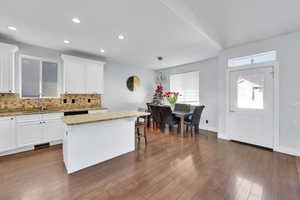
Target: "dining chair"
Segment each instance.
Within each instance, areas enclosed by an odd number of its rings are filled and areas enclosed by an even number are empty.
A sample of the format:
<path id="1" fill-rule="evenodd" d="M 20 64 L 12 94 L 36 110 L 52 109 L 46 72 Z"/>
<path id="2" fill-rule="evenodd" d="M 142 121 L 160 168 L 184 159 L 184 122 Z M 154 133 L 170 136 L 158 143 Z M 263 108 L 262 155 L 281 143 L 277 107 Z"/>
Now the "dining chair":
<path id="1" fill-rule="evenodd" d="M 139 144 L 140 142 L 140 138 L 143 137 L 145 141 L 145 144 L 149 143 L 148 142 L 147 138 L 147 134 L 145 120 L 141 121 L 140 118 L 140 117 L 138 117 L 135 123 L 135 131 L 136 137 L 138 141 Z M 142 132 L 140 131 L 143 130 Z"/>
<path id="2" fill-rule="evenodd" d="M 160 107 L 155 105 L 150 105 L 151 113 L 153 121 L 153 128 L 157 128 L 157 127 L 161 128 L 160 127 L 162 120 L 160 109 Z"/>
<path id="3" fill-rule="evenodd" d="M 181 112 L 190 112 L 191 108 L 190 104 L 180 104 L 179 103 L 175 104 L 175 106 L 174 111 Z"/>
<path id="4" fill-rule="evenodd" d="M 147 112 L 148 112 L 151 114 L 147 116 L 148 120 L 147 128 L 148 127 L 150 127 L 151 122 L 151 118 L 153 120 L 152 112 L 151 111 L 151 107 L 152 103 L 146 103 L 147 107 Z"/>
<path id="5" fill-rule="evenodd" d="M 163 106 L 159 109 L 161 109 L 162 121 L 162 128 L 164 129 L 166 124 L 168 124 L 170 128 L 170 130 L 173 130 L 173 126 L 175 125 L 179 125 L 179 120 L 173 116 L 171 107 L 167 106 Z"/>
<path id="6" fill-rule="evenodd" d="M 197 131 L 199 130 L 199 126 L 202 113 L 205 107 L 204 105 L 200 106 L 196 106 L 192 114 L 188 115 L 185 119 L 184 124 L 186 125 L 187 131 L 188 132 L 189 127 L 191 130 L 191 136 L 193 133 L 193 127 L 195 128 L 195 132 L 197 129 Z"/>

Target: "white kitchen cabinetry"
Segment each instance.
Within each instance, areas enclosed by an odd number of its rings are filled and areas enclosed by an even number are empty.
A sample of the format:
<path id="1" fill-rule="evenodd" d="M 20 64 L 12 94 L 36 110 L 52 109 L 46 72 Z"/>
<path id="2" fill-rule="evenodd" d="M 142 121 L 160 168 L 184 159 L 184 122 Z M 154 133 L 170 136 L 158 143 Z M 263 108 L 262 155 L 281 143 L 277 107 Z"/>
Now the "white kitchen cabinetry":
<path id="1" fill-rule="evenodd" d="M 45 114 L 42 116 L 43 128 L 44 141 L 47 142 L 55 141 L 60 140 L 63 138 L 64 130 L 64 126 L 62 120 L 63 114 L 61 113 L 55 113 L 51 114 Z"/>
<path id="2" fill-rule="evenodd" d="M 15 70 L 15 54 L 18 49 L 16 46 L 8 44 L 0 43 L 0 93 L 11 93 L 15 92 L 14 82 Z"/>
<path id="3" fill-rule="evenodd" d="M 42 125 L 40 121 L 28 121 L 26 122 L 17 122 L 17 145 L 18 147 L 22 147 L 26 146 L 39 144 L 43 143 L 43 138 L 42 129 L 43 131 Z"/>
<path id="4" fill-rule="evenodd" d="M 90 64 L 86 65 L 86 89 L 88 94 L 103 94 L 103 88 L 104 84 L 103 77 L 103 66 L 99 66 L 99 64 L 92 63 L 88 63 Z"/>
<path id="5" fill-rule="evenodd" d="M 13 117 L 1 117 L 0 120 L 0 152 L 8 151 L 13 149 L 16 148 L 15 131 L 15 118 Z"/>
<path id="6" fill-rule="evenodd" d="M 65 93 L 79 94 L 84 93 L 85 93 L 86 86 L 85 79 L 85 68 L 84 63 L 83 63 L 79 61 L 68 59 L 70 60 L 64 60 L 64 77 L 65 89 Z"/>
<path id="7" fill-rule="evenodd" d="M 63 113 L 52 113 L 50 114 L 43 114 L 18 116 L 16 125 L 17 127 L 17 146 L 20 147 L 45 143 L 63 139 L 62 138 L 64 130 L 62 120 Z"/>
<path id="8" fill-rule="evenodd" d="M 72 56 L 66 55 L 62 55 L 64 72 L 64 93 L 81 94 L 103 94 L 104 86 L 103 68 L 105 63 L 98 61 L 80 58 Z"/>

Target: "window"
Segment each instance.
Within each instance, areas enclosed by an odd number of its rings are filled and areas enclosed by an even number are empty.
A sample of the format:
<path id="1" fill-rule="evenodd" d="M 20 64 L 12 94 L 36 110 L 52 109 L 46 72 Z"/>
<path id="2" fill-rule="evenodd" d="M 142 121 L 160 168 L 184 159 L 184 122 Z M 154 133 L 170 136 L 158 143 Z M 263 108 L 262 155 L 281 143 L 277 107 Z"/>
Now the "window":
<path id="1" fill-rule="evenodd" d="M 244 57 L 229 59 L 228 64 L 229 67 L 235 67 L 242 66 L 246 65 L 255 64 L 261 63 L 274 61 L 277 59 L 276 56 L 276 51 L 269 51 L 271 52 L 267 52 L 259 54 Z"/>
<path id="2" fill-rule="evenodd" d="M 58 97 L 57 86 L 57 79 L 58 67 L 57 63 L 53 62 L 44 61 L 40 59 L 22 56 L 21 59 L 21 94 L 22 98 L 30 98 L 53 97 Z"/>
<path id="3" fill-rule="evenodd" d="M 178 103 L 183 103 L 195 105 L 199 105 L 199 72 L 190 72 L 188 73 L 179 74 L 171 75 L 170 78 L 170 90 L 173 92 L 178 92 L 183 96 L 179 96 L 178 101 Z"/>
<path id="4" fill-rule="evenodd" d="M 240 76 L 237 81 L 237 108 L 256 109 L 263 109 L 264 107 L 264 99 L 263 95 L 264 91 L 264 77 L 262 74 L 252 75 Z"/>

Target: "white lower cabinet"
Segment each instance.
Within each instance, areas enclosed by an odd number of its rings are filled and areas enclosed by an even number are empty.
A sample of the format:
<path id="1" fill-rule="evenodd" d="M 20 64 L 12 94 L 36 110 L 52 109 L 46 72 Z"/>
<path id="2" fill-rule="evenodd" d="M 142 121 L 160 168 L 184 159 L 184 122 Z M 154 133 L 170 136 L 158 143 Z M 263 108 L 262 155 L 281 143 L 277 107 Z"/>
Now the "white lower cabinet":
<path id="1" fill-rule="evenodd" d="M 49 142 L 59 140 L 61 140 L 63 136 L 64 131 L 64 127 L 61 119 L 53 119 L 45 121 L 43 129 L 44 129 L 43 134 L 44 132 L 45 142 Z"/>
<path id="2" fill-rule="evenodd" d="M 34 115 L 22 116 L 18 116 L 16 124 L 17 128 L 17 147 L 21 147 L 40 144 L 54 141 L 63 139 L 62 138 L 64 130 L 62 120 L 63 113 L 52 113 L 50 114 Z"/>
<path id="3" fill-rule="evenodd" d="M 40 121 L 30 121 L 26 122 L 17 122 L 16 127 L 17 125 L 17 145 L 18 147 L 22 147 L 26 146 L 39 144 L 43 143 L 43 127 Z"/>
<path id="4" fill-rule="evenodd" d="M 15 131 L 15 118 L 13 117 L 1 117 L 0 120 L 0 152 L 8 151 L 16 148 Z"/>

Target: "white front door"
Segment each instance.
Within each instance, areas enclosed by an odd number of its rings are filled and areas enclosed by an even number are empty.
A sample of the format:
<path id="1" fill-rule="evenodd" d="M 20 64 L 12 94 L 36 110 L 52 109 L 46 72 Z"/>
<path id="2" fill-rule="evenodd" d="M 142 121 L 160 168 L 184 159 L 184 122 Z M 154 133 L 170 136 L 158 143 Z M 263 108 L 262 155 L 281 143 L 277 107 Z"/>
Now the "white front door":
<path id="1" fill-rule="evenodd" d="M 274 87 L 273 68 L 271 65 L 270 67 L 266 67 L 250 69 L 246 69 L 230 72 L 230 89 L 229 126 L 229 131 L 230 139 L 260 146 L 271 148 L 273 148 L 274 130 Z"/>

